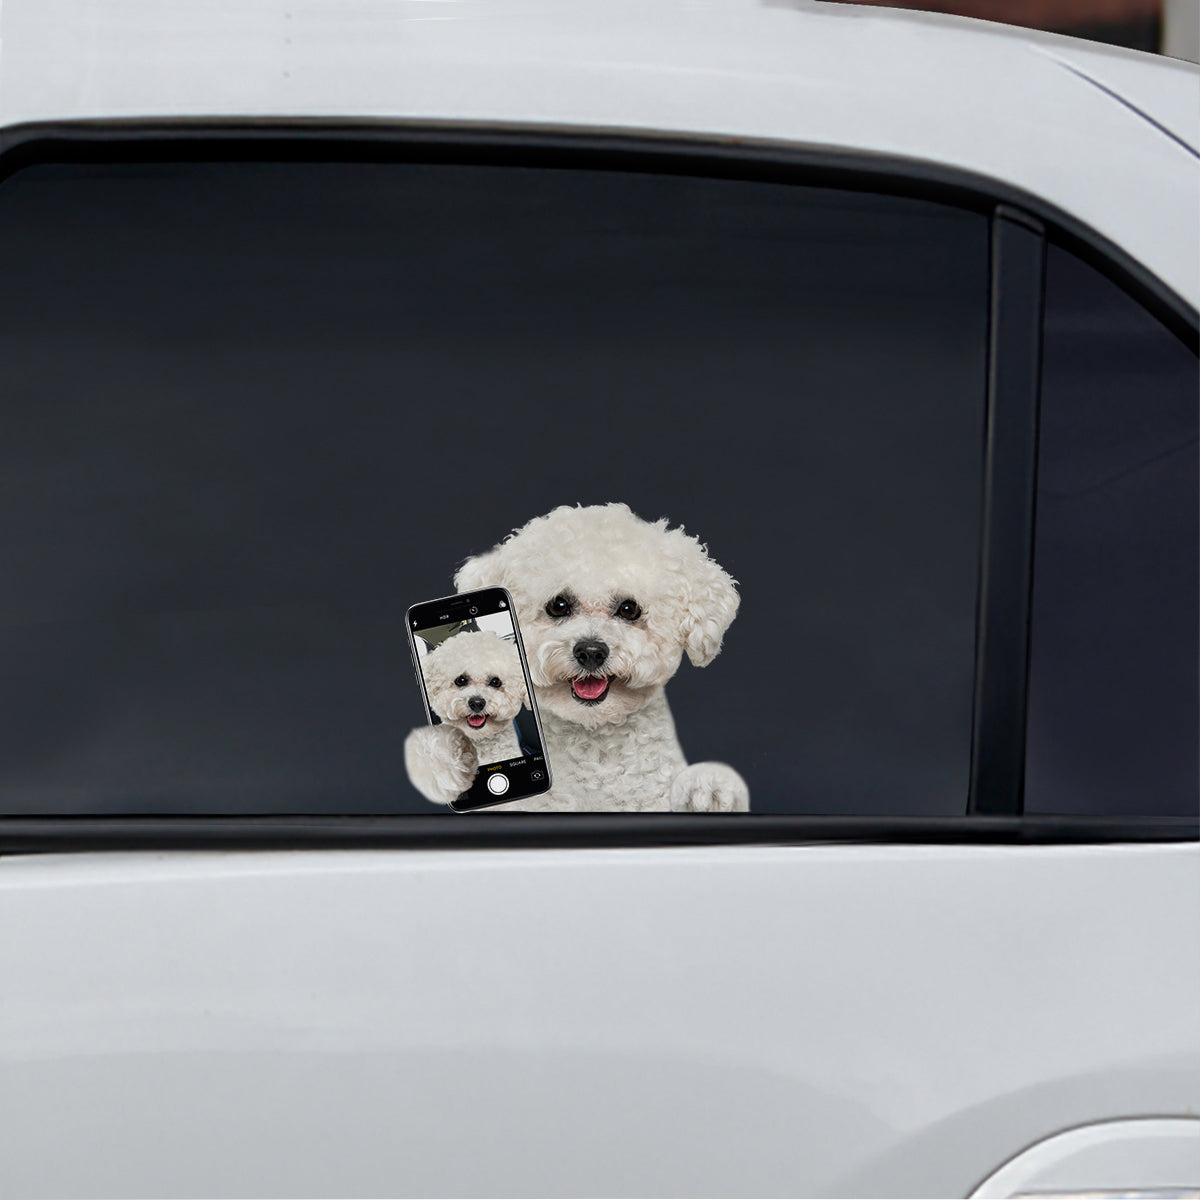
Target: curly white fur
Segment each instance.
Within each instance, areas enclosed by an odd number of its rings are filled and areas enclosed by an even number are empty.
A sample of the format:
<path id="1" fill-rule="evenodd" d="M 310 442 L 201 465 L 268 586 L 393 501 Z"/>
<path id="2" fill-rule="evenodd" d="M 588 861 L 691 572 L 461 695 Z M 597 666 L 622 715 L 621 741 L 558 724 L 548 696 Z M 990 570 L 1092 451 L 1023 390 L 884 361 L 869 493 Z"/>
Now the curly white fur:
<path id="1" fill-rule="evenodd" d="M 662 521 L 645 522 L 621 503 L 586 507 L 562 507 L 533 520 L 489 552 L 466 561 L 454 580 L 459 592 L 503 585 L 512 594 L 521 626 L 543 724 L 554 787 L 548 794 L 503 807 L 539 811 L 747 811 L 749 790 L 737 772 L 721 763 L 686 764 L 663 689 L 686 653 L 694 665 L 706 666 L 716 655 L 740 603 L 734 582 L 696 539 Z M 444 735 L 437 739 L 421 738 L 423 753 L 434 755 L 437 763 L 423 762 L 423 775 L 453 776 L 463 750 Z M 422 794 L 433 796 L 413 777 Z"/>
<path id="2" fill-rule="evenodd" d="M 427 655 L 422 664 L 430 707 L 444 724 L 412 731 L 405 743 L 406 766 L 413 785 L 429 800 L 448 804 L 471 786 L 479 766 L 521 756 L 521 749 L 511 721 L 528 702 L 517 646 L 488 631 L 455 634 Z"/>

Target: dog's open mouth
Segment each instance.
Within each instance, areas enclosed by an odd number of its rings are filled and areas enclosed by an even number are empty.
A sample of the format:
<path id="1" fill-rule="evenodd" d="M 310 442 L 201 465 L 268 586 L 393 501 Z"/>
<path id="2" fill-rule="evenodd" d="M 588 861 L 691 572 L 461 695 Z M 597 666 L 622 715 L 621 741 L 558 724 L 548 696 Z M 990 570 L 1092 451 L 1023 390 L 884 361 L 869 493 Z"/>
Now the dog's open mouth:
<path id="1" fill-rule="evenodd" d="M 588 676 L 572 680 L 572 691 L 577 700 L 586 704 L 596 704 L 602 701 L 607 694 L 611 681 L 611 677 Z"/>
<path id="2" fill-rule="evenodd" d="M 467 717 L 468 724 L 473 728 L 478 729 L 483 728 L 488 718 L 487 714 L 472 714 Z"/>

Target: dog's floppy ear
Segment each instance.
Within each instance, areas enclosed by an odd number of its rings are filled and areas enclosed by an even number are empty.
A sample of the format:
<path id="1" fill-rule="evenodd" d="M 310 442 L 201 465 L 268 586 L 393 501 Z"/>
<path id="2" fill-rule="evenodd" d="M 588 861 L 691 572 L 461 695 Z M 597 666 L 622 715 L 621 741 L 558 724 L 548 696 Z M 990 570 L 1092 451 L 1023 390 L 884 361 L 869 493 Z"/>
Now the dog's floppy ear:
<path id="1" fill-rule="evenodd" d="M 491 550 L 467 559 L 454 575 L 454 585 L 457 592 L 462 593 L 488 587 L 506 587 L 502 565 L 504 546 L 502 542 Z"/>
<path id="2" fill-rule="evenodd" d="M 689 588 L 684 617 L 684 647 L 691 662 L 699 668 L 708 665 L 719 653 L 724 635 L 737 613 L 740 601 L 734 579 L 708 556 L 703 546 L 696 542 L 688 566 Z"/>

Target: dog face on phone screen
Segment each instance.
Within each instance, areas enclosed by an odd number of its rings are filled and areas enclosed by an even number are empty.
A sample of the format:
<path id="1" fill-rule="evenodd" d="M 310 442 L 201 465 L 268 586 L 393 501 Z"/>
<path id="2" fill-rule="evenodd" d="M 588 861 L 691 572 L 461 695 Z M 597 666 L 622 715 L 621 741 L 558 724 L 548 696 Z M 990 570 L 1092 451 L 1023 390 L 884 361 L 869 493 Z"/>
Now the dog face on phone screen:
<path id="1" fill-rule="evenodd" d="M 422 668 L 431 709 L 445 723 L 458 729 L 474 742 L 494 736 L 516 717 L 522 707 L 528 703 L 519 654 L 514 643 L 505 641 L 492 632 L 458 632 L 425 656 Z"/>
<path id="2" fill-rule="evenodd" d="M 459 592 L 490 586 L 505 586 L 513 597 L 540 706 L 561 717 L 589 728 L 620 721 L 639 709 L 674 675 L 685 652 L 697 667 L 714 659 L 740 603 L 734 581 L 707 553 L 697 539 L 667 525 L 667 521 L 645 522 L 622 504 L 560 508 L 528 523 L 491 551 L 467 561 L 454 579 Z"/>

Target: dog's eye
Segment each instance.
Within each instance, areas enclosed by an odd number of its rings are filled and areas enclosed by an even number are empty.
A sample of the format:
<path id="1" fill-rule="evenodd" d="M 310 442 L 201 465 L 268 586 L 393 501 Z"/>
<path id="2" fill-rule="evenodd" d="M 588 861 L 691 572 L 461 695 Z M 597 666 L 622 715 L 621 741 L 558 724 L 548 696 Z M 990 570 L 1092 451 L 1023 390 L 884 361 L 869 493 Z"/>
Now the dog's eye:
<path id="1" fill-rule="evenodd" d="M 553 618 L 562 618 L 569 615 L 572 610 L 572 604 L 566 597 L 560 594 L 551 599 L 545 606 L 546 613 Z"/>
<path id="2" fill-rule="evenodd" d="M 626 599 L 618 605 L 615 615 L 627 621 L 636 621 L 641 615 L 642 611 L 637 602 L 632 599 Z"/>
<path id="3" fill-rule="evenodd" d="M 502 688 L 502 681 L 497 677 L 493 677 L 488 680 L 488 686 L 497 689 Z"/>
<path id="4" fill-rule="evenodd" d="M 470 681 L 469 676 L 465 674 L 462 674 L 454 680 L 454 685 L 460 688 L 467 686 Z"/>

